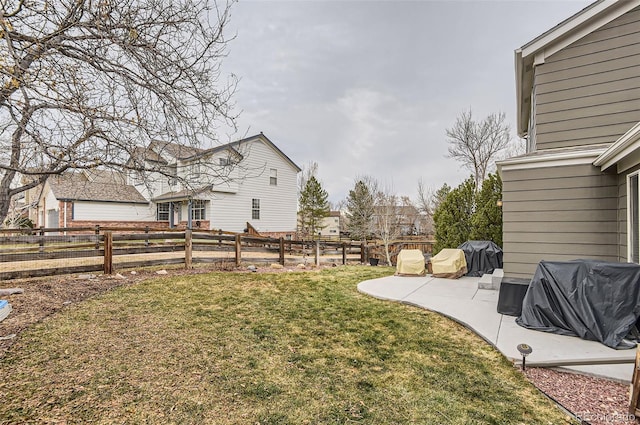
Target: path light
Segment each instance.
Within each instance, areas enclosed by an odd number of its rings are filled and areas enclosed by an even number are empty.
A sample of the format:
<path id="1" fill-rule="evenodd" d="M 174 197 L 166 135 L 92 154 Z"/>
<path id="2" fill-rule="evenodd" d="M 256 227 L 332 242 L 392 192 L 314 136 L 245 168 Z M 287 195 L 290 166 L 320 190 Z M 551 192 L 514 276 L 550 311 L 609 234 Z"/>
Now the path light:
<path id="1" fill-rule="evenodd" d="M 498 207 L 502 207 L 503 205 L 503 203 L 502 199 L 500 199 L 496 201 L 496 206 Z"/>
<path id="2" fill-rule="evenodd" d="M 525 360 L 528 355 L 532 353 L 532 349 L 528 344 L 522 343 L 517 346 L 517 350 L 519 351 L 522 356 L 522 370 L 524 371 L 526 368 L 525 364 Z"/>

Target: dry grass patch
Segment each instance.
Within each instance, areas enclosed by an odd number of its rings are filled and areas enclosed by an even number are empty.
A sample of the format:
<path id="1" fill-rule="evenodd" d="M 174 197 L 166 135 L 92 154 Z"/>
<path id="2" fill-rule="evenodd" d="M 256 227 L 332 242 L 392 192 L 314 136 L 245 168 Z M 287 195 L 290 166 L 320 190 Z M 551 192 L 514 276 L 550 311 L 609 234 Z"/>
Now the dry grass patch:
<path id="1" fill-rule="evenodd" d="M 318 273 L 216 273 L 158 279 L 119 289 L 70 308 L 28 331 L 0 362 L 0 398 L 0 423 L 89 423 L 272 424 L 341 424 L 355 422 L 367 424 L 413 424 L 444 423 L 531 424 L 568 423 L 568 419 L 537 391 L 503 357 L 470 332 L 447 319 L 416 308 L 379 301 L 356 292 L 357 282 L 390 273 L 390 269 L 365 267 L 340 267 Z"/>

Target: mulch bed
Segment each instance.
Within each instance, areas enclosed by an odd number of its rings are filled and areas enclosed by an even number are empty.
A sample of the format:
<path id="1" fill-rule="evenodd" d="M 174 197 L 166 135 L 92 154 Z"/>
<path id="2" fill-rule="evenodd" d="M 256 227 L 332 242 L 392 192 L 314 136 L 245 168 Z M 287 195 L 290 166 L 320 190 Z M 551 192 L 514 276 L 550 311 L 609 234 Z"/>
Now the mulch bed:
<path id="1" fill-rule="evenodd" d="M 24 289 L 24 293 L 1 297 L 8 300 L 14 310 L 0 325 L 0 358 L 4 355 L 16 341 L 22 331 L 68 305 L 80 302 L 90 297 L 124 285 L 132 285 L 144 280 L 159 276 L 156 271 L 143 270 L 117 276 L 62 276 L 34 279 L 27 279 L 3 282 L 2 287 L 19 287 Z M 615 424 L 635 424 L 640 423 L 628 414 L 629 402 L 629 385 L 610 380 L 554 370 L 537 368 L 529 368 L 523 373 L 533 384 L 547 395 L 586 423 L 594 425 Z M 210 272 L 205 269 L 196 269 L 188 271 L 181 269 L 167 270 L 167 274 L 174 276 L 188 274 Z M 279 272 L 287 270 L 280 269 L 260 268 L 257 272 Z"/>

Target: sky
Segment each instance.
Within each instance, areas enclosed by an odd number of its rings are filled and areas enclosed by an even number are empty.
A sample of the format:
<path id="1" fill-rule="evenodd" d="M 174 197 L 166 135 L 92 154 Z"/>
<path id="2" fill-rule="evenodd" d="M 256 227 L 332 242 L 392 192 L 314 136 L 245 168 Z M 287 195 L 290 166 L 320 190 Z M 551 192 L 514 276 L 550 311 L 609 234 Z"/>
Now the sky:
<path id="1" fill-rule="evenodd" d="M 301 168 L 307 168 L 312 161 L 318 163 L 318 177 L 333 203 L 344 200 L 358 177 L 371 176 L 396 193 L 416 199 L 419 179 L 429 188 L 437 189 L 445 183 L 455 187 L 472 173 L 447 155 L 446 129 L 452 127 L 461 112 L 471 109 L 474 119 L 482 119 L 492 113 L 505 112 L 515 140 L 515 94 L 514 51 L 592 2 L 575 0 L 499 1 L 381 1 L 300 0 L 296 1 L 241 0 L 232 7 L 227 34 L 236 37 L 228 44 L 228 55 L 223 64 L 223 72 L 235 74 L 240 80 L 234 100 L 239 114 L 237 136 L 248 136 L 262 132 Z"/>

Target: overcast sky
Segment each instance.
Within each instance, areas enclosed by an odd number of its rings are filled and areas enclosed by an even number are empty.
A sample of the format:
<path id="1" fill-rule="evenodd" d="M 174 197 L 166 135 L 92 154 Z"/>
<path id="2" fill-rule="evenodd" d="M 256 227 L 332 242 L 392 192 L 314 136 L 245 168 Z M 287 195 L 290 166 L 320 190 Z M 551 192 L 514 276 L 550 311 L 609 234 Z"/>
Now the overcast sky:
<path id="1" fill-rule="evenodd" d="M 238 111 L 242 111 L 238 122 L 241 135 L 253 135 L 261 131 L 303 169 L 311 162 L 318 162 L 318 175 L 332 202 L 344 199 L 358 176 L 370 175 L 386 185 L 392 185 L 395 192 L 415 199 L 419 178 L 435 189 L 446 183 L 454 187 L 471 174 L 447 156 L 446 131 L 463 110 L 470 108 L 478 120 L 493 112 L 505 112 L 510 126 L 515 129 L 514 50 L 588 5 L 590 1 L 327 1 L 272 1 L 240 0 L 233 8 L 228 34 L 238 34 L 229 46 L 229 55 L 224 64 L 225 72 L 235 74 L 241 79 L 235 99 Z"/>

